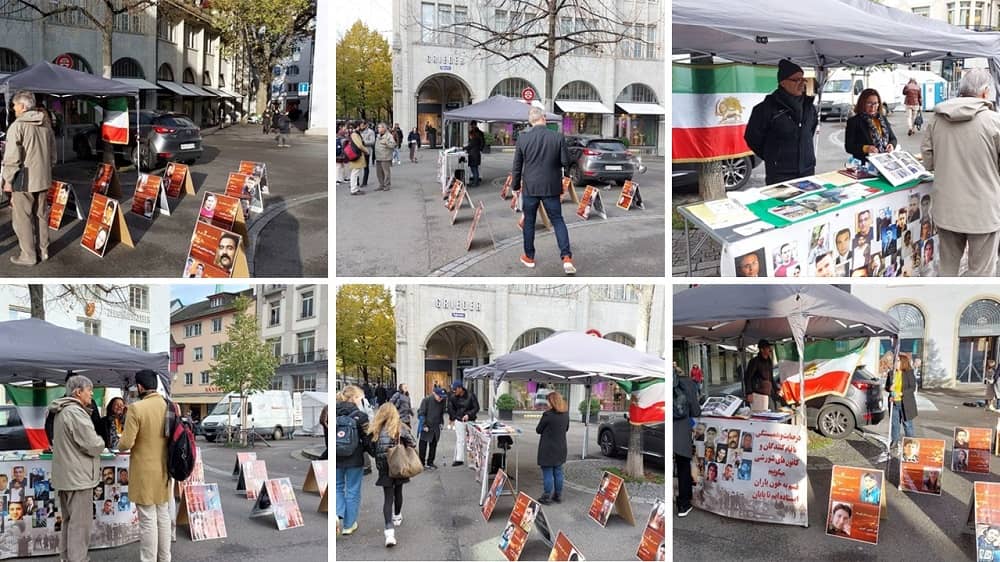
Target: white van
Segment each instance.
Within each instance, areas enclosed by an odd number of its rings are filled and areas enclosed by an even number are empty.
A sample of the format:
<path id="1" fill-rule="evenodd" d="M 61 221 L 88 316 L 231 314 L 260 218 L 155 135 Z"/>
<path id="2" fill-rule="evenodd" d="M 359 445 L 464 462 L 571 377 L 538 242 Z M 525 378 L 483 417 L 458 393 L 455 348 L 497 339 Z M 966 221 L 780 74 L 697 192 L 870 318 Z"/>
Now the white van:
<path id="1" fill-rule="evenodd" d="M 853 110 L 859 94 L 866 88 L 873 88 L 879 93 L 883 103 L 883 111 L 890 113 L 903 104 L 902 85 L 898 85 L 895 72 L 889 68 L 871 67 L 863 68 L 839 68 L 829 73 L 823 87 L 820 102 L 820 121 L 830 118 L 845 120 L 853 115 Z"/>
<path id="2" fill-rule="evenodd" d="M 249 395 L 247 407 L 248 425 L 261 435 L 269 436 L 273 439 L 279 439 L 295 430 L 293 399 L 289 391 L 267 390 Z M 208 442 L 214 442 L 220 435 L 224 435 L 227 424 L 231 422 L 234 428 L 240 427 L 240 398 L 238 392 L 225 395 L 202 422 L 202 429 Z"/>

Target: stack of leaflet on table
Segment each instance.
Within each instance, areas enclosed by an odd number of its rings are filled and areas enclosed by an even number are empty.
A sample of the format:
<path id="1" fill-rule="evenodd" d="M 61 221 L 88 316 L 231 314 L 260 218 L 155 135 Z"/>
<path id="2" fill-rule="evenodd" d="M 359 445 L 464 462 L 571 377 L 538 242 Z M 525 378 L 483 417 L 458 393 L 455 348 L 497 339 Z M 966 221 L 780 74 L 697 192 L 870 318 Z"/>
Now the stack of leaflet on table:
<path id="1" fill-rule="evenodd" d="M 824 212 L 880 193 L 879 189 L 858 183 L 837 187 L 833 187 L 808 193 L 802 192 L 798 195 L 784 199 L 780 199 L 783 203 L 770 209 L 769 212 L 790 222 L 794 222 L 809 217 L 814 214 Z M 783 186 L 777 186 L 773 190 Z"/>
<path id="2" fill-rule="evenodd" d="M 743 224 L 758 219 L 753 213 L 737 200 L 729 199 L 719 199 L 721 200 L 710 201 L 686 207 L 687 211 L 710 228 L 717 229 Z"/>

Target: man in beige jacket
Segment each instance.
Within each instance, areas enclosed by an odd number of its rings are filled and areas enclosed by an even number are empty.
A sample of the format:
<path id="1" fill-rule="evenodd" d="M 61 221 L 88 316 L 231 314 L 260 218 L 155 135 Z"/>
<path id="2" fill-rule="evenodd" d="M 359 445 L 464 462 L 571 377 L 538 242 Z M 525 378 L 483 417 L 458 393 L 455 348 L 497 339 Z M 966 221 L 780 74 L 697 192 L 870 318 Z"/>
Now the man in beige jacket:
<path id="1" fill-rule="evenodd" d="M 52 167 L 56 153 L 54 135 L 50 121 L 44 111 L 36 109 L 34 94 L 21 90 L 13 96 L 12 102 L 17 118 L 8 129 L 2 167 L 3 189 L 11 194 L 13 228 L 19 241 L 20 255 L 11 257 L 11 262 L 17 265 L 34 266 L 39 258 L 43 261 L 48 259 L 48 223 L 45 194 L 52 183 Z M 20 168 L 25 176 L 24 191 L 13 191 L 14 178 Z M 38 241 L 38 252 L 35 243 L 36 234 Z"/>
<path id="2" fill-rule="evenodd" d="M 968 250 L 968 276 L 992 276 L 996 274 L 1000 228 L 1000 115 L 993 110 L 994 91 L 992 78 L 986 69 L 970 69 L 962 77 L 959 87 L 959 96 L 939 104 L 934 108 L 935 118 L 928 126 L 922 145 L 924 166 L 936 174 L 931 194 L 933 220 L 938 229 L 940 263 L 939 272 L 940 276 L 957 276 L 962 255 Z"/>
<path id="3" fill-rule="evenodd" d="M 130 475 L 129 493 L 131 501 L 137 505 L 141 538 L 140 557 L 141 562 L 171 562 L 171 520 L 169 506 L 169 478 L 167 469 L 166 400 L 156 392 L 157 374 L 149 369 L 136 372 L 135 378 L 140 400 L 132 404 L 127 411 L 124 431 L 118 444 L 121 450 L 130 449 L 129 471 Z"/>
<path id="4" fill-rule="evenodd" d="M 48 409 L 54 415 L 52 448 L 53 452 L 52 485 L 57 490 L 62 513 L 62 521 L 60 546 L 60 559 L 72 562 L 87 561 L 93 519 L 92 514 L 94 488 L 98 485 L 100 478 L 100 455 L 105 447 L 104 441 L 95 431 L 89 410 L 93 393 L 93 384 L 86 376 L 73 375 L 66 382 L 66 396 L 52 402 Z"/>

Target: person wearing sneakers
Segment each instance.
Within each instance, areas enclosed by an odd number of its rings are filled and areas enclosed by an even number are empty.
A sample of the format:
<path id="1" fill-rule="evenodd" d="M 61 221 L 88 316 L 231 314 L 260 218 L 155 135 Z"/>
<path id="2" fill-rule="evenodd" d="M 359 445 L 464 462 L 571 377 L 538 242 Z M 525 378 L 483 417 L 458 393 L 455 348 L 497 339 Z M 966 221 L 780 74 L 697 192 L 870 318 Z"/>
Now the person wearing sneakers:
<path id="1" fill-rule="evenodd" d="M 425 469 L 433 470 L 438 468 L 434 463 L 438 443 L 444 421 L 444 414 L 447 404 L 447 392 L 441 387 L 434 389 L 433 393 L 422 400 L 418 410 L 418 418 L 421 422 L 419 433 L 419 441 L 418 452 Z"/>
<path id="2" fill-rule="evenodd" d="M 378 475 L 375 485 L 383 488 L 384 497 L 383 512 L 385 524 L 384 531 L 386 548 L 396 545 L 395 528 L 402 523 L 401 507 L 403 502 L 402 489 L 404 484 L 409 482 L 409 478 L 391 478 L 388 457 L 390 449 L 397 446 L 415 447 L 416 445 L 407 426 L 402 423 L 396 407 L 389 402 L 379 408 L 368 428 L 369 440 L 365 441 L 369 452 L 376 460 Z"/>
<path id="3" fill-rule="evenodd" d="M 563 486 L 563 466 L 567 460 L 568 449 L 566 436 L 570 423 L 567 404 L 558 391 L 552 391 L 546 397 L 549 407 L 542 415 L 535 432 L 540 435 L 537 457 L 537 463 L 541 468 L 543 476 L 543 493 L 538 501 L 546 505 L 552 502 L 560 503 Z"/>
<path id="4" fill-rule="evenodd" d="M 358 529 L 357 521 L 360 508 L 363 471 L 366 464 L 364 454 L 369 418 L 366 412 L 361 409 L 364 402 L 364 391 L 356 385 L 347 385 L 336 396 L 337 437 L 338 445 L 336 461 L 336 505 L 338 534 L 351 535 Z M 345 446 L 341 442 L 354 441 L 344 438 L 350 436 L 352 423 L 357 444 L 353 446 Z"/>
<path id="5" fill-rule="evenodd" d="M 698 397 L 698 390 L 696 384 L 682 370 L 674 373 L 673 402 L 674 409 L 673 420 L 673 435 L 674 459 L 676 464 L 677 484 L 676 512 L 679 517 L 685 517 L 693 510 L 691 505 L 693 482 L 691 464 L 694 446 L 692 431 L 694 424 L 692 418 L 702 415 Z"/>
<path id="6" fill-rule="evenodd" d="M 466 424 L 471 421 L 475 421 L 480 407 L 476 396 L 465 389 L 461 381 L 455 381 L 452 386 L 454 392 L 448 401 L 448 412 L 456 433 L 456 442 L 455 459 L 451 466 L 459 466 L 464 465 L 466 437 L 467 431 Z"/>
<path id="7" fill-rule="evenodd" d="M 571 275 L 577 273 L 573 263 L 568 232 L 562 213 L 561 195 L 563 175 L 568 173 L 571 162 L 565 138 L 561 133 L 546 128 L 545 112 L 533 106 L 529 111 L 530 129 L 521 133 L 517 139 L 512 171 L 512 185 L 515 191 L 523 190 L 521 199 L 524 216 L 523 233 L 524 252 L 519 260 L 527 267 L 533 269 L 535 252 L 534 244 L 536 215 L 539 205 L 543 206 L 551 222 L 563 263 L 565 273 Z"/>

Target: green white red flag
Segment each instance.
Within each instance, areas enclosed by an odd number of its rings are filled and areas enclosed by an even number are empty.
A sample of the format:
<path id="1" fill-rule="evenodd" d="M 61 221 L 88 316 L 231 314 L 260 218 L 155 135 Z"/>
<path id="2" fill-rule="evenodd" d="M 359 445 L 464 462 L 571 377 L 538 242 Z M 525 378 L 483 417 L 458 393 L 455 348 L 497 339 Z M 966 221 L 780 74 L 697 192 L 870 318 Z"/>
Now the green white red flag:
<path id="1" fill-rule="evenodd" d="M 672 69 L 672 162 L 705 162 L 748 155 L 752 152 L 744 141 L 744 132 L 753 107 L 777 88 L 776 67 L 734 64 L 714 65 L 690 65 L 674 63 Z"/>
<path id="2" fill-rule="evenodd" d="M 666 386 L 664 380 L 648 380 L 641 382 L 617 382 L 621 388 L 632 396 L 629 407 L 629 422 L 637 425 L 642 424 L 664 423 L 666 418 L 665 413 L 665 406 Z"/>
<path id="3" fill-rule="evenodd" d="M 836 341 L 819 341 L 806 343 L 804 351 L 805 395 L 806 401 L 829 394 L 842 396 L 846 394 L 854 372 L 868 343 L 867 337 L 848 340 Z M 775 345 L 778 359 L 777 365 L 781 384 L 780 394 L 788 403 L 800 403 L 800 383 L 798 354 L 794 342 Z"/>
<path id="4" fill-rule="evenodd" d="M 102 139 L 106 142 L 113 144 L 128 144 L 129 128 L 129 113 L 126 98 L 113 98 L 109 100 L 105 109 L 105 117 L 102 126 Z"/>
<path id="5" fill-rule="evenodd" d="M 55 400 L 65 396 L 65 386 L 50 386 L 42 388 L 37 388 L 30 386 L 19 386 L 7 384 L 5 388 L 7 396 L 16 407 L 27 435 L 30 449 L 47 449 L 51 446 L 45 431 L 45 422 L 48 411 L 48 405 Z M 95 388 L 93 401 L 99 404 L 103 402 L 104 389 Z"/>

